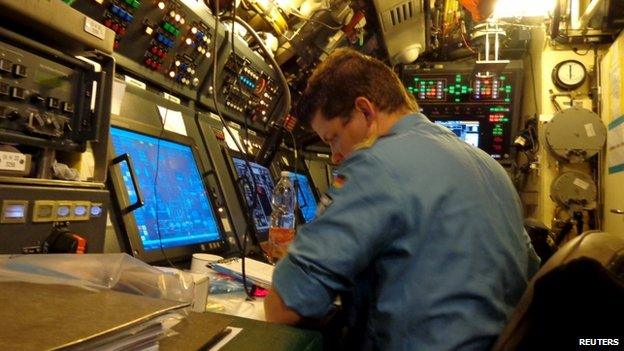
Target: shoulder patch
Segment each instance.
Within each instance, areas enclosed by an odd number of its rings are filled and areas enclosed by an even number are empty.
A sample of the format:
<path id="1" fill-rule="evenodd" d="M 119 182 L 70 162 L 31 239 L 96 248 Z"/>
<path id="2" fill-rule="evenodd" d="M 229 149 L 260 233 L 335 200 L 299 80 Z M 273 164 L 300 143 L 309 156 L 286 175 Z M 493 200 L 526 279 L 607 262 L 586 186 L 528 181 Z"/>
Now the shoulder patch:
<path id="1" fill-rule="evenodd" d="M 339 189 L 343 187 L 346 182 L 347 178 L 345 175 L 341 174 L 337 174 L 333 177 L 332 186 L 335 188 Z"/>

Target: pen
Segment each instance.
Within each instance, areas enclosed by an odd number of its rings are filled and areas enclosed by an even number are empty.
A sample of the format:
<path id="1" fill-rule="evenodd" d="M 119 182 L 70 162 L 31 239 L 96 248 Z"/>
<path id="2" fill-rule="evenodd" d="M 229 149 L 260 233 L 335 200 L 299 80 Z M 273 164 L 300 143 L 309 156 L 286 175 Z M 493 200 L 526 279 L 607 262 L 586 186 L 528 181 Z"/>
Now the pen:
<path id="1" fill-rule="evenodd" d="M 197 350 L 199 351 L 208 351 L 224 338 L 232 332 L 232 328 L 227 327 L 215 335 Z"/>

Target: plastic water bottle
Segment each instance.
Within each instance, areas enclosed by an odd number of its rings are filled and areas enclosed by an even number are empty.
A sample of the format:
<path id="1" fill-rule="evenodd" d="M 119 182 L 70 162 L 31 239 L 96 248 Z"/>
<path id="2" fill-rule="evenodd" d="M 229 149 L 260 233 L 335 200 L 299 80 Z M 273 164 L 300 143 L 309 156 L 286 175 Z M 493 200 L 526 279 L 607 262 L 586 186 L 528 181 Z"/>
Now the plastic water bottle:
<path id="1" fill-rule="evenodd" d="M 289 176 L 289 172 L 281 171 L 281 177 L 273 191 L 271 203 L 272 207 L 271 220 L 271 224 L 269 230 L 269 256 L 275 259 L 279 259 L 285 256 L 289 244 L 293 241 L 295 233 L 295 216 L 296 196 L 294 187 Z"/>

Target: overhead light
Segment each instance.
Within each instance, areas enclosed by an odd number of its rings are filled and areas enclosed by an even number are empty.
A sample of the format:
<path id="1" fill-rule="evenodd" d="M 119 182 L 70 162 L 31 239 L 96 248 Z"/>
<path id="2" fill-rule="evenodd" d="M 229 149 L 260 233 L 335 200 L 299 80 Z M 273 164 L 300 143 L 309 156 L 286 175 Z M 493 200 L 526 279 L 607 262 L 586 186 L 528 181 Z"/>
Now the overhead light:
<path id="1" fill-rule="evenodd" d="M 495 7 L 492 17 L 497 18 L 530 17 L 543 17 L 547 16 L 549 11 L 553 10 L 555 4 L 557 0 L 498 0 Z"/>

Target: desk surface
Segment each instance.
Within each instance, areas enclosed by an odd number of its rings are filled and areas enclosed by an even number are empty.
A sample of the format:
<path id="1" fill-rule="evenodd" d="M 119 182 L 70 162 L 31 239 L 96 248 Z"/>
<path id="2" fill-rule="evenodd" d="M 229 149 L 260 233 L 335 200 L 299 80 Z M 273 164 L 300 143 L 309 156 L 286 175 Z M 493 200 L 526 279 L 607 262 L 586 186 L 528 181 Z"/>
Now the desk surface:
<path id="1" fill-rule="evenodd" d="M 321 333 L 314 331 L 306 330 L 244 318 L 210 312 L 202 313 L 191 312 L 187 317 L 187 321 L 180 324 L 173 328 L 180 334 L 163 339 L 160 343 L 161 350 L 196 350 L 207 341 L 207 337 L 203 335 L 202 331 L 214 328 L 214 325 L 227 325 L 244 329 L 223 347 L 221 351 L 235 351 L 252 350 L 256 351 L 293 350 L 303 350 L 307 351 L 322 350 L 323 343 Z"/>

